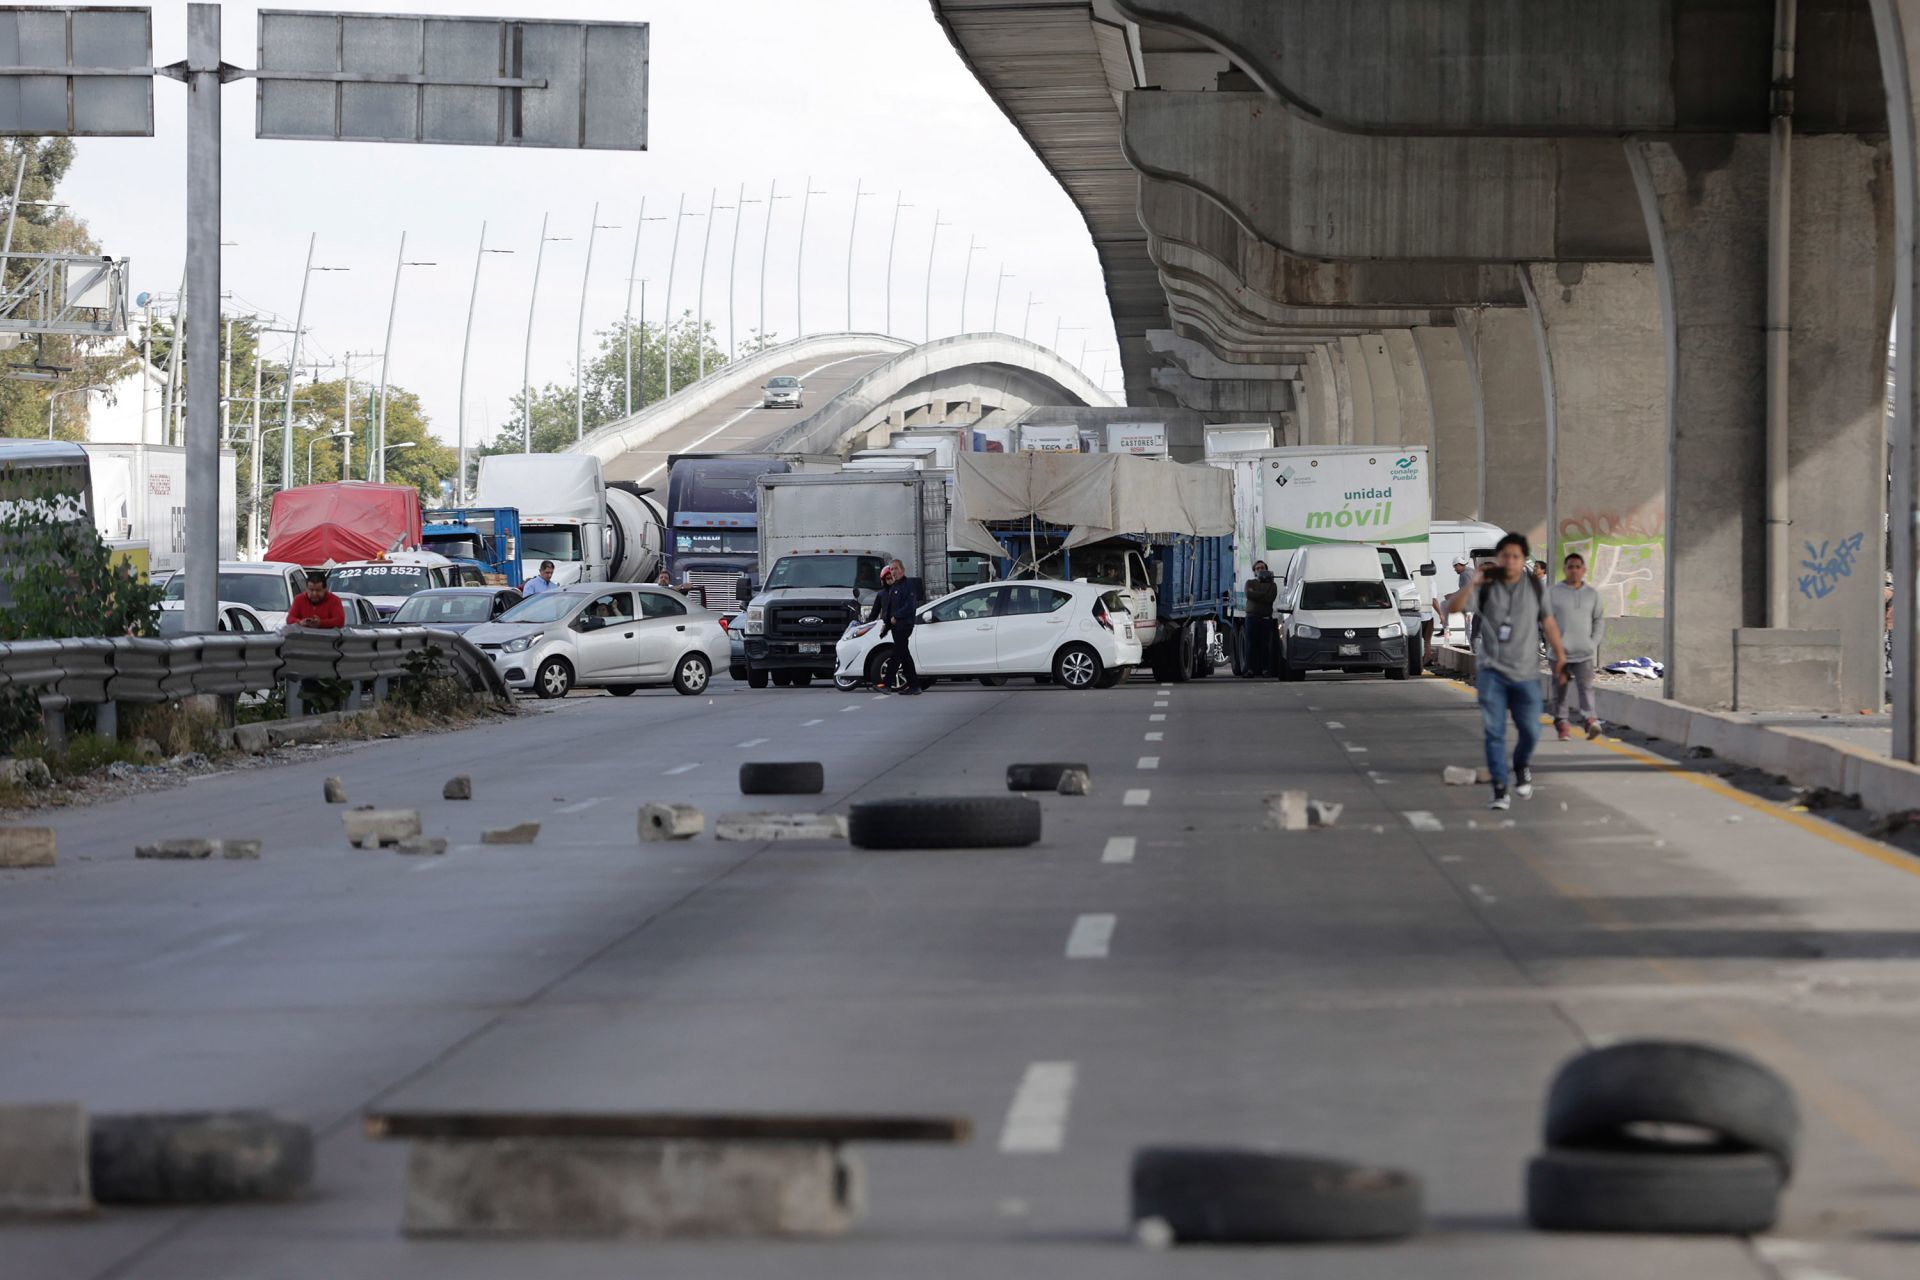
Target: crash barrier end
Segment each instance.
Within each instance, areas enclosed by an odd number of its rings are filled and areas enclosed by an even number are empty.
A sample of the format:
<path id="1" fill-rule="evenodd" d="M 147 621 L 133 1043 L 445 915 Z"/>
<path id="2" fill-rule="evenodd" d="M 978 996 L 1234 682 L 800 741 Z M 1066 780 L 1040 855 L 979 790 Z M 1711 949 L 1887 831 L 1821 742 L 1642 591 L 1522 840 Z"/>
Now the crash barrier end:
<path id="1" fill-rule="evenodd" d="M 311 1184 L 315 1161 L 313 1134 L 308 1124 L 264 1111 L 221 1112 L 143 1113 L 92 1116 L 88 1136 L 88 1163 L 94 1198 L 102 1204 L 201 1204 L 291 1199 Z"/>
<path id="2" fill-rule="evenodd" d="M 1091 780 L 1089 771 L 1082 769 L 1067 769 L 1062 772 L 1055 790 L 1058 795 L 1085 796 L 1091 794 Z"/>
<path id="3" fill-rule="evenodd" d="M 216 857 L 225 860 L 258 860 L 263 842 L 256 839 L 227 839 L 182 838 L 161 840 L 151 844 L 135 846 L 136 859 L 171 860 L 204 860 Z"/>
<path id="4" fill-rule="evenodd" d="M 473 799 L 473 785 L 471 777 L 467 775 L 457 775 L 446 782 L 443 787 L 443 799 L 453 801 L 464 801 Z"/>

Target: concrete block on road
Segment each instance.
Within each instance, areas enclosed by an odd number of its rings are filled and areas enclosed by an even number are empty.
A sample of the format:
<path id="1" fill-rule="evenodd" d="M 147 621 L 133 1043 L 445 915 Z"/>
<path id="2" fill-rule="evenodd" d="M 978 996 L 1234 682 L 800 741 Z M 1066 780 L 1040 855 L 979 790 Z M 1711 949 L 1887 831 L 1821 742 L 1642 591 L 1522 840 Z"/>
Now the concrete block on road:
<path id="1" fill-rule="evenodd" d="M 1265 797 L 1266 825 L 1268 829 L 1285 831 L 1304 830 L 1308 825 L 1308 797 L 1306 792 L 1301 790 L 1285 790 L 1278 792 L 1270 793 Z"/>
<path id="2" fill-rule="evenodd" d="M 535 842 L 542 825 L 536 822 L 524 822 L 508 828 L 490 829 L 482 833 L 482 844 L 530 844 Z"/>
<path id="3" fill-rule="evenodd" d="M 394 844 L 421 834 L 421 820 L 418 810 L 383 810 L 369 808 L 352 810 L 341 814 L 349 842 L 359 848 L 375 848 Z"/>
<path id="4" fill-rule="evenodd" d="M 50 867 L 57 864 L 57 840 L 55 830 L 49 827 L 0 827 L 0 868 L 15 869 Z"/>
<path id="5" fill-rule="evenodd" d="M 694 805 L 657 803 L 646 805 L 640 810 L 638 822 L 638 836 L 641 841 L 652 842 L 687 839 L 698 835 L 706 828 L 703 811 Z"/>
<path id="6" fill-rule="evenodd" d="M 396 853 L 407 855 L 444 855 L 449 843 L 447 839 L 439 837 L 415 836 L 397 842 L 393 847 Z"/>
<path id="7" fill-rule="evenodd" d="M 402 1228 L 410 1235 L 519 1236 L 616 1236 L 641 1239 L 830 1237 L 844 1234 L 861 1214 L 863 1179 L 858 1162 L 834 1144 L 823 1142 L 749 1142 L 591 1138 L 507 1138 L 490 1140 L 416 1139 L 410 1153 Z"/>
<path id="8" fill-rule="evenodd" d="M 1091 781 L 1089 771 L 1082 769 L 1069 769 L 1061 773 L 1056 789 L 1058 795 L 1085 796 L 1091 794 Z"/>
<path id="9" fill-rule="evenodd" d="M 1442 776 L 1444 784 L 1452 786 L 1471 786 L 1477 781 L 1477 771 L 1470 767 L 1454 765 L 1449 765 L 1444 767 Z"/>
<path id="10" fill-rule="evenodd" d="M 135 857 L 141 859 L 174 860 L 204 860 L 216 856 L 228 860 L 258 860 L 262 844 L 260 840 L 238 840 L 195 838 L 177 838 L 158 841 L 151 844 L 136 846 Z"/>
<path id="11" fill-rule="evenodd" d="M 1317 800 L 1310 800 L 1307 806 L 1309 828 L 1330 828 L 1336 825 L 1344 808 L 1342 803 Z"/>
<path id="12" fill-rule="evenodd" d="M 102 1114 L 92 1117 L 87 1143 L 92 1193 L 102 1204 L 196 1204 L 289 1199 L 304 1191 L 312 1179 L 315 1160 L 312 1130 L 306 1123 L 263 1111 Z"/>
<path id="13" fill-rule="evenodd" d="M 719 815 L 714 826 L 717 840 L 747 842 L 789 840 L 834 840 L 847 838 L 847 819 L 841 815 L 805 813 L 791 814 L 783 813 L 755 812 Z"/>
<path id="14" fill-rule="evenodd" d="M 448 780 L 443 787 L 443 800 L 471 800 L 473 796 L 473 786 L 471 777 L 467 775 L 458 775 Z"/>
<path id="15" fill-rule="evenodd" d="M 340 778 L 331 776 L 325 779 L 323 786 L 323 797 L 326 804 L 344 804 L 348 802 L 348 796 L 343 782 Z"/>
<path id="16" fill-rule="evenodd" d="M 88 1127 L 85 1109 L 75 1102 L 0 1106 L 0 1215 L 56 1215 L 84 1213 L 93 1209 L 88 1167 Z"/>

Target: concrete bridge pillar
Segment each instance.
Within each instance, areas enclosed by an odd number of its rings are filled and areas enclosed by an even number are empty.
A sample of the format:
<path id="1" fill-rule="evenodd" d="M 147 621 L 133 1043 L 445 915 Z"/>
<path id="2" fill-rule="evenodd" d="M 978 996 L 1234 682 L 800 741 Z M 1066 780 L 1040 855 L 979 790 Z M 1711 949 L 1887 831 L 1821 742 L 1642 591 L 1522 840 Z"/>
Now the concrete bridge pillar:
<path id="1" fill-rule="evenodd" d="M 1361 338 L 1355 337 L 1341 337 L 1340 343 L 1345 379 L 1345 399 L 1350 408 L 1350 427 L 1342 442 L 1353 444 L 1375 444 L 1375 424 L 1372 386 Z"/>
<path id="2" fill-rule="evenodd" d="M 1478 517 L 1526 535 L 1536 549 L 1544 542 L 1546 517 L 1547 451 L 1544 401 L 1539 342 L 1531 319 L 1524 309 L 1487 309 L 1459 310 L 1457 320 L 1463 343 L 1469 346 L 1479 399 Z"/>
<path id="3" fill-rule="evenodd" d="M 1385 330 L 1382 335 L 1391 365 L 1400 408 L 1400 432 L 1396 442 L 1405 445 L 1432 445 L 1434 422 L 1429 389 L 1425 380 L 1414 338 L 1415 331 L 1408 329 Z"/>
<path id="4" fill-rule="evenodd" d="M 1365 363 L 1371 398 L 1373 430 L 1369 442 L 1385 446 L 1401 443 L 1402 421 L 1401 400 L 1392 360 L 1383 333 L 1371 333 L 1362 336 L 1359 340 Z"/>
<path id="5" fill-rule="evenodd" d="M 1472 381 L 1458 329 L 1433 325 L 1411 330 L 1432 414 L 1432 442 L 1431 465 L 1434 518 L 1452 520 L 1476 518 L 1478 490 L 1478 428 Z"/>
<path id="6" fill-rule="evenodd" d="M 1304 393 L 1301 404 L 1302 441 L 1309 444 L 1326 445 L 1339 443 L 1339 413 L 1337 380 L 1328 346 L 1321 344 L 1311 348 L 1304 370 Z"/>
<path id="7" fill-rule="evenodd" d="M 1548 447 L 1546 512 L 1549 541 L 1541 550 L 1556 574 L 1567 552 L 1581 552 L 1608 611 L 1608 657 L 1664 656 L 1663 602 L 1666 583 L 1666 368 L 1656 275 L 1648 264 L 1536 264 L 1522 269 L 1529 308 L 1544 350 L 1542 373 Z"/>

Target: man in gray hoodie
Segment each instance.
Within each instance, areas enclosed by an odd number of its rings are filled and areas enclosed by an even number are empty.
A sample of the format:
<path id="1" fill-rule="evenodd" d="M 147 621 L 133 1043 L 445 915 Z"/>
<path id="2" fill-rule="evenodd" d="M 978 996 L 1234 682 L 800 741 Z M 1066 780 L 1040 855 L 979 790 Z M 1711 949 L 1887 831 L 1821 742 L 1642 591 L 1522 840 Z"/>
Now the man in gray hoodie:
<path id="1" fill-rule="evenodd" d="M 1599 737 L 1603 726 L 1594 708 L 1593 687 L 1599 648 L 1604 635 L 1605 620 L 1602 602 L 1596 589 L 1585 583 L 1586 563 L 1578 552 L 1567 554 L 1564 562 L 1565 578 L 1548 589 L 1548 604 L 1560 631 L 1566 655 L 1565 668 L 1554 684 L 1552 714 L 1559 739 L 1566 740 L 1571 735 L 1567 707 L 1569 692 L 1577 691 L 1579 711 L 1589 740 Z"/>

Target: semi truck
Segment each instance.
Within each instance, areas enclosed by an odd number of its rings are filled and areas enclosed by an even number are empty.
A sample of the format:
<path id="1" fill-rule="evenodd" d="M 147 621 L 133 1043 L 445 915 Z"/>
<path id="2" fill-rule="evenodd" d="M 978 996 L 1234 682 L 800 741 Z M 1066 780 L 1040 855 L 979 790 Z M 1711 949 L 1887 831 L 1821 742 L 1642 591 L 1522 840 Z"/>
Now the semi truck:
<path id="1" fill-rule="evenodd" d="M 660 568 L 663 513 L 644 488 L 607 484 L 597 457 L 581 454 L 507 454 L 482 457 L 473 500 L 473 508 L 511 508 L 518 512 L 521 581 L 537 575 L 543 560 L 555 562 L 554 583 L 652 581 Z"/>
<path id="2" fill-rule="evenodd" d="M 111 549 L 137 565 L 143 557 L 148 573 L 167 574 L 184 570 L 186 553 L 186 455 L 182 447 L 141 444 L 85 444 L 81 446 L 91 478 L 95 528 Z M 233 451 L 223 450 L 219 453 L 220 560 L 236 559 L 236 469 Z"/>
<path id="3" fill-rule="evenodd" d="M 520 588 L 524 581 L 520 560 L 520 536 L 519 513 L 515 508 L 442 508 L 424 512 L 423 538 L 425 549 L 438 553 L 456 564 L 475 567 L 490 584 Z"/>
<path id="4" fill-rule="evenodd" d="M 831 678 L 836 666 L 836 642 L 869 608 L 880 586 L 880 571 L 892 558 L 901 560 L 910 578 L 919 579 L 924 600 L 947 592 L 947 505 L 945 477 L 936 472 L 849 472 L 765 474 L 757 480 L 759 591 L 748 596 L 741 623 L 748 682 L 753 687 L 807 685 L 814 677 Z"/>
<path id="5" fill-rule="evenodd" d="M 759 589 L 757 482 L 762 475 L 838 471 L 842 460 L 830 456 L 723 453 L 689 453 L 670 456 L 666 521 L 666 562 L 670 581 L 711 608 L 724 609 L 737 600 L 743 579 L 750 593 Z"/>
<path id="6" fill-rule="evenodd" d="M 962 455 L 957 466 L 951 543 L 996 557 L 1002 578 L 1047 577 L 1114 586 L 1125 601 L 1156 679 L 1181 682 L 1210 674 L 1221 659 L 1237 661 L 1239 646 L 1233 608 L 1236 521 L 1231 476 L 1216 468 L 1120 454 L 1023 453 Z"/>

